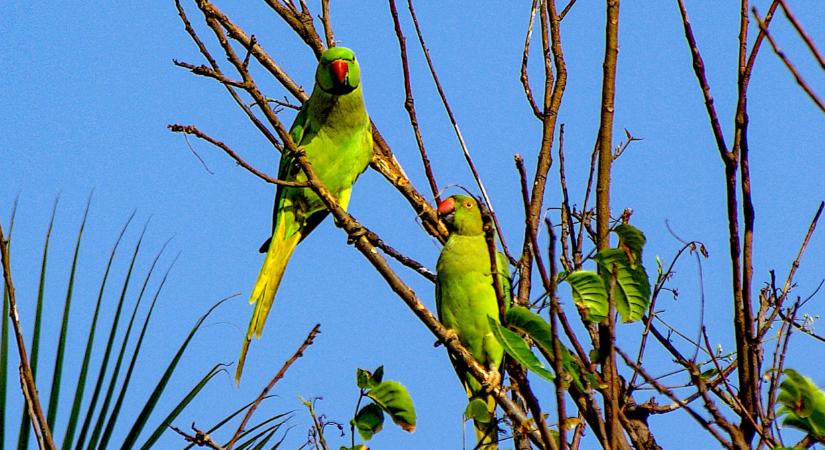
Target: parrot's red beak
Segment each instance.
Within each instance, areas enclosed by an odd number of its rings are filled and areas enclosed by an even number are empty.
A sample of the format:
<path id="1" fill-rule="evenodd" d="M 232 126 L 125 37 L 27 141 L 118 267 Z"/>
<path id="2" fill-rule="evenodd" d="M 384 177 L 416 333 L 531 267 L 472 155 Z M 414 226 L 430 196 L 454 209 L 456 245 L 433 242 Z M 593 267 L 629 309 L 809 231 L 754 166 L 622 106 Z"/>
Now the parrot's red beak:
<path id="1" fill-rule="evenodd" d="M 439 215 L 445 215 L 449 214 L 453 212 L 455 208 L 455 200 L 451 197 L 440 202 L 438 206 L 437 211 Z"/>
<path id="2" fill-rule="evenodd" d="M 348 63 L 344 60 L 339 59 L 331 62 L 331 69 L 336 79 L 339 84 L 344 84 L 346 79 L 348 75 Z"/>

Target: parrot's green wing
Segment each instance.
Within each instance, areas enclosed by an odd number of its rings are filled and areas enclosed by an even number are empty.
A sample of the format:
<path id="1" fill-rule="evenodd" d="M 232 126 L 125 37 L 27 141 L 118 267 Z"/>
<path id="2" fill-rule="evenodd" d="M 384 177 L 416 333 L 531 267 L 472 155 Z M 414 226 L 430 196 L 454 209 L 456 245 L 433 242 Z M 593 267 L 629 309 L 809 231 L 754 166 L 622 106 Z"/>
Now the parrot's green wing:
<path id="1" fill-rule="evenodd" d="M 309 125 L 308 114 L 308 103 L 304 103 L 301 107 L 290 129 L 289 133 L 292 140 L 296 145 L 300 147 L 306 130 Z M 285 149 L 281 154 L 277 175 L 277 179 L 293 181 L 298 176 L 300 169 L 294 157 Z M 273 204 L 272 225 L 272 230 L 274 234 L 279 216 L 278 212 L 283 206 L 284 185 L 277 185 L 275 200 Z M 267 253 L 272 238 L 270 235 L 259 248 L 259 253 Z"/>

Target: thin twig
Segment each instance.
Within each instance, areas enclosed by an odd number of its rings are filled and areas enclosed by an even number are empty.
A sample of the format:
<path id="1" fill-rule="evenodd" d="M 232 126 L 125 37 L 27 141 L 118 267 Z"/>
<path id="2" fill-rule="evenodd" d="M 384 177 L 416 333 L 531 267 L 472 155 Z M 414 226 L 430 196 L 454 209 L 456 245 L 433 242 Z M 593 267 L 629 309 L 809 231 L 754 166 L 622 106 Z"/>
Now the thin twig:
<path id="1" fill-rule="evenodd" d="M 507 246 L 502 229 L 497 218 L 490 198 L 474 164 L 457 122 L 447 99 L 436 72 L 415 13 L 412 0 L 407 0 L 409 10 L 411 15 L 418 39 L 426 60 L 432 77 L 435 84 L 443 105 L 455 132 L 466 161 L 479 188 L 485 203 L 490 210 L 495 224 L 496 231 L 504 253 L 512 265 L 516 262 L 512 257 Z"/>
<path id="2" fill-rule="evenodd" d="M 336 46 L 332 26 L 329 4 L 329 0 L 321 0 L 322 14 L 322 20 L 328 49 Z"/>
<path id="3" fill-rule="evenodd" d="M 8 293 L 9 309 L 9 317 L 12 323 L 16 341 L 20 363 L 20 377 L 21 387 L 26 397 L 26 402 L 29 416 L 40 446 L 48 450 L 56 450 L 51 431 L 46 419 L 43 413 L 37 389 L 29 362 L 24 340 L 24 334 L 20 323 L 15 290 L 11 272 L 9 248 L 9 242 L 4 235 L 2 225 L 0 223 L 0 256 L 2 263 L 4 282 Z"/>
<path id="4" fill-rule="evenodd" d="M 764 23 L 760 18 L 756 7 L 752 7 L 751 11 L 760 28 L 764 32 L 767 39 L 775 53 L 785 65 L 792 75 L 797 83 L 815 104 L 825 113 L 825 102 L 817 96 L 817 95 L 806 81 L 802 77 L 794 65 L 790 61 L 782 50 L 778 46 L 774 39 L 767 30 Z"/>
<path id="5" fill-rule="evenodd" d="M 825 59 L 819 51 L 813 41 L 796 18 L 785 2 L 785 0 L 778 0 L 781 5 L 786 16 L 811 52 L 812 53 L 822 69 L 825 70 Z"/>
<path id="6" fill-rule="evenodd" d="M 758 421 L 759 417 L 755 418 L 741 402 L 737 397 L 734 389 L 728 382 L 727 377 L 722 378 L 722 382 L 732 401 L 735 406 L 734 410 L 738 410 L 741 415 L 745 416 L 752 426 L 763 440 L 773 443 L 773 441 L 769 435 L 763 430 Z M 704 327 L 702 329 L 702 337 L 712 363 L 717 372 L 721 372 L 722 368 L 716 356 L 713 352 L 708 336 Z"/>
<path id="7" fill-rule="evenodd" d="M 776 300 L 774 306 L 774 310 L 764 324 L 764 328 L 759 331 L 760 338 L 763 338 L 770 328 L 770 323 L 772 323 L 776 316 L 780 312 L 784 302 L 791 290 L 794 276 L 800 264 L 801 259 L 806 249 L 823 211 L 825 208 L 825 202 L 821 202 L 810 224 L 805 236 L 794 260 L 791 265 L 791 268 L 786 279 L 780 295 Z"/>
<path id="8" fill-rule="evenodd" d="M 401 27 L 395 2 L 394 0 L 389 0 L 389 5 L 394 25 L 395 33 L 399 43 L 401 61 L 404 80 L 405 98 L 404 106 L 409 116 L 410 121 L 421 157 L 427 179 L 436 205 L 440 203 L 439 191 L 424 144 L 419 125 L 415 108 L 414 98 L 412 93 L 411 80 L 406 45 L 406 40 Z"/>
<path id="9" fill-rule="evenodd" d="M 687 404 L 684 400 L 680 399 L 668 388 L 661 384 L 644 369 L 638 365 L 626 354 L 620 349 L 616 347 L 616 353 L 622 357 L 626 364 L 635 370 L 650 384 L 655 387 L 658 392 L 668 397 L 683 409 L 698 423 L 706 430 L 721 444 L 728 449 L 734 448 L 716 429 L 712 427 L 712 423 L 707 420 Z"/>
<path id="10" fill-rule="evenodd" d="M 225 450 L 220 445 L 213 441 L 210 435 L 196 428 L 194 421 L 191 426 L 195 434 L 191 435 L 172 425 L 168 427 L 181 436 L 182 436 L 185 441 L 193 444 L 199 447 L 207 447 L 214 450 Z"/>
<path id="11" fill-rule="evenodd" d="M 698 48 L 697 44 L 683 0 L 677 0 L 678 5 L 682 19 L 685 36 L 690 48 L 693 64 L 694 71 L 701 88 L 705 103 L 706 108 L 711 124 L 718 151 L 725 160 L 730 159 L 721 126 L 714 103 L 710 88 L 705 71 L 704 63 Z"/>
<path id="12" fill-rule="evenodd" d="M 764 32 L 760 29 L 752 46 L 750 54 L 748 57 L 744 72 L 742 78 L 742 84 L 747 88 L 749 83 L 753 68 L 762 43 L 764 39 Z M 770 5 L 767 13 L 765 17 L 765 24 L 767 28 L 774 16 L 774 12 L 779 5 L 779 0 L 773 0 Z"/>
<path id="13" fill-rule="evenodd" d="M 542 134 L 533 181 L 528 218 L 530 228 L 537 234 L 548 174 L 552 163 L 552 150 L 554 134 L 567 77 L 560 32 L 560 22 L 556 9 L 555 0 L 541 0 L 539 15 L 541 27 L 541 37 L 544 67 L 544 86 L 542 112 Z M 529 233 L 525 230 L 524 242 L 521 253 L 518 293 L 519 298 L 529 298 L 532 268 L 531 245 L 528 238 Z"/>
<path id="14" fill-rule="evenodd" d="M 214 73 L 224 78 L 216 59 L 211 54 L 208 49 L 199 37 L 189 21 L 184 9 L 180 3 L 180 0 L 176 0 L 176 6 L 178 10 L 179 16 L 184 24 L 185 29 L 195 43 L 201 53 L 208 61 Z M 232 86 L 222 82 L 232 98 L 242 109 L 260 132 L 264 135 L 273 146 L 280 149 L 281 145 L 271 132 L 251 110 L 240 97 Z"/>
<path id="15" fill-rule="evenodd" d="M 167 126 L 171 132 L 182 133 L 195 136 L 221 149 L 234 160 L 237 164 L 264 181 L 273 184 L 291 187 L 308 187 L 307 183 L 284 180 L 273 178 L 252 166 L 244 160 L 232 149 L 224 143 L 215 139 L 199 130 L 196 126 L 190 125 L 171 124 Z"/>
<path id="16" fill-rule="evenodd" d="M 770 428 L 774 424 L 775 416 L 775 412 L 774 407 L 776 403 L 778 392 L 780 375 L 783 370 L 784 362 L 787 352 L 793 327 L 792 326 L 798 307 L 798 303 L 790 308 L 790 313 L 787 318 L 783 321 L 779 331 L 775 350 L 773 356 L 773 362 L 771 366 L 772 374 L 767 394 L 768 402 L 763 420 L 766 428 Z M 781 439 L 781 434 L 777 433 Z"/>
<path id="17" fill-rule="evenodd" d="M 522 55 L 522 60 L 520 72 L 520 80 L 522 84 L 527 101 L 533 111 L 534 115 L 540 120 L 543 120 L 544 115 L 537 105 L 530 86 L 527 66 L 529 58 L 529 52 L 530 42 L 532 38 L 533 26 L 539 0 L 533 0 L 531 7 L 530 18 L 526 34 Z"/>
<path id="18" fill-rule="evenodd" d="M 239 439 L 252 415 L 257 408 L 277 382 L 284 376 L 289 368 L 298 358 L 302 357 L 305 350 L 312 344 L 314 339 L 320 331 L 320 324 L 316 324 L 311 330 L 303 342 L 291 357 L 285 362 L 281 368 L 261 392 L 254 402 L 248 409 L 244 417 L 232 438 L 226 445 L 226 450 L 231 450 L 236 441 Z"/>
<path id="19" fill-rule="evenodd" d="M 214 172 L 210 169 L 206 163 L 200 155 L 194 148 L 186 135 L 185 136 L 185 140 L 187 145 L 191 152 L 201 164 L 205 171 L 211 175 L 214 175 Z"/>
<path id="20" fill-rule="evenodd" d="M 563 8 L 559 15 L 559 19 L 560 21 L 564 19 L 567 14 L 571 9 L 573 7 L 577 0 L 569 0 L 568 4 Z"/>
<path id="21" fill-rule="evenodd" d="M 553 346 L 554 360 L 552 363 L 556 378 L 554 379 L 555 387 L 555 395 L 559 425 L 558 429 L 560 445 L 560 450 L 567 450 L 567 433 L 563 423 L 566 419 L 566 409 L 564 393 L 565 387 L 561 375 L 563 373 L 562 350 L 558 328 L 557 320 L 563 312 L 560 306 L 556 291 L 557 287 L 557 277 L 558 273 L 555 261 L 556 261 L 555 242 L 556 238 L 553 232 L 553 228 L 549 218 L 546 218 L 549 237 L 549 248 L 548 248 L 550 271 L 548 295 L 551 303 L 550 314 L 550 322 L 551 334 L 553 337 Z M 540 259 L 536 258 L 537 263 L 540 263 Z"/>

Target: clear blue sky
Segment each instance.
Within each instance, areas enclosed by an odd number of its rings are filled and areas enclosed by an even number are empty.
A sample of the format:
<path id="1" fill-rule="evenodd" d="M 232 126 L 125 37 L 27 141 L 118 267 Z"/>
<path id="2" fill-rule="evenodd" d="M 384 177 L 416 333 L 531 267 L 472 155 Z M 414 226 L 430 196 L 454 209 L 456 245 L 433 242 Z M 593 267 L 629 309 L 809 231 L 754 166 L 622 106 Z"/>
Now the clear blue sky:
<path id="1" fill-rule="evenodd" d="M 117 233 L 133 209 L 138 212 L 126 240 L 133 243 L 141 225 L 151 218 L 141 265 L 144 269 L 165 240 L 173 237 L 161 269 L 180 253 L 151 325 L 143 360 L 150 368 L 166 362 L 195 319 L 220 298 L 240 292 L 210 318 L 191 346 L 161 407 L 167 407 L 215 363 L 235 361 L 251 309 L 245 301 L 263 258 L 256 251 L 270 229 L 273 190 L 203 142 L 192 142 L 214 175 L 206 172 L 181 137 L 165 130 L 169 123 L 192 124 L 230 144 L 256 166 L 274 172 L 278 156 L 254 130 L 219 85 L 172 66 L 172 57 L 200 65 L 201 59 L 168 0 L 150 5 L 76 2 L 58 7 L 26 2 L 6 3 L 0 10 L 0 217 L 6 227 L 14 198 L 20 196 L 14 240 L 14 274 L 26 329 L 30 331 L 42 243 L 54 196 L 61 194 L 47 288 L 46 330 L 57 329 L 72 244 L 86 199 L 94 189 L 73 314 L 90 315 L 105 261 Z M 464 395 L 442 348 L 433 348 L 433 338 L 329 220 L 301 245 L 290 263 L 262 340 L 253 343 L 241 388 L 236 388 L 229 375 L 219 375 L 176 424 L 185 428 L 193 421 L 204 427 L 252 398 L 318 321 L 323 334 L 274 390 L 278 397 L 265 404 L 269 412 L 296 410 L 286 448 L 298 448 L 310 423 L 297 397 L 323 397 L 316 407 L 331 420 L 347 423 L 356 402 L 355 369 L 386 365 L 386 377 L 406 383 L 417 405 L 419 429 L 410 436 L 389 425 L 372 443 L 373 448 L 460 448 Z M 703 263 L 707 323 L 712 343 L 733 350 L 722 165 L 714 145 L 674 2 L 625 2 L 622 7 L 615 133 L 617 144 L 625 128 L 644 140 L 633 144 L 614 166 L 613 212 L 633 208 L 633 223 L 647 233 L 646 267 L 654 275 L 656 254 L 668 263 L 680 245 L 667 231 L 668 224 L 683 239 L 703 240 L 712 256 Z M 523 225 L 513 153 L 521 153 L 532 167 L 541 132 L 526 103 L 518 76 L 529 5 L 464 7 L 457 2 L 419 2 L 418 14 L 442 82 L 495 205 L 510 247 L 519 248 Z M 783 280 L 819 201 L 825 198 L 824 118 L 766 45 L 759 56 L 750 89 L 751 165 L 756 212 L 755 289 L 760 288 L 773 268 Z M 381 2 L 332 1 L 336 38 L 358 53 L 368 110 L 420 191 L 427 191 L 406 113 L 397 47 L 387 6 Z M 589 156 L 597 133 L 602 53 L 603 7 L 578 3 L 561 25 L 569 79 L 562 112 L 572 199 L 580 206 Z M 728 142 L 732 137 L 736 69 L 737 5 L 732 2 L 687 2 Z M 440 246 L 423 232 L 403 199 L 376 172 L 366 172 L 354 192 L 350 211 L 395 247 L 433 268 Z M 419 119 L 439 183 L 473 186 L 456 141 L 425 68 L 405 9 L 400 5 L 408 40 Z M 260 41 L 308 92 L 315 64 L 312 55 L 264 4 L 220 5 Z M 677 302 L 664 295 L 659 306 L 666 320 L 695 336 L 699 314 L 697 265 L 687 258 L 676 269 Z M 705 437 L 685 415 L 651 418 L 651 426 L 664 448 L 682 448 Z M 821 94 L 825 94 L 825 78 L 781 17 L 772 28 L 783 48 Z M 825 240 L 821 231 L 814 236 L 797 277 L 797 295 L 808 296 L 825 276 Z M 790 1 L 816 41 L 825 47 L 824 5 Z M 825 379 L 801 359 L 822 348 L 798 334 L 790 363 L 825 386 Z M 401 269 L 404 277 L 430 308 L 434 308 L 432 283 Z M 669 357 L 652 350 L 645 367 L 656 375 L 669 370 Z M 619 346 L 633 351 L 641 326 L 621 326 Z M 135 405 L 158 377 L 157 369 L 135 384 L 130 399 Z M 70 357 L 79 359 L 85 322 L 74 321 Z M 125 268 L 125 251 L 106 297 L 112 302 Z M 545 205 L 559 205 L 556 165 Z M 259 78 L 270 98 L 286 94 L 274 81 Z M 181 439 L 168 432 L 160 448 L 177 448 Z M 541 78 L 537 56 L 531 62 L 533 81 Z M 821 301 L 815 300 L 807 312 L 822 314 Z M 47 349 L 57 337 L 51 330 L 44 337 Z M 12 409 L 6 417 L 15 425 L 20 411 Z M 573 313 L 568 291 L 563 286 L 564 304 Z M 78 370 L 76 361 L 67 365 L 68 378 Z M 346 443 L 330 431 L 334 447 Z M 552 410 L 549 390 L 544 408 Z M 757 1 L 763 14 L 769 2 Z M 193 22 L 202 17 L 190 7 Z M 683 433 L 666 432 L 678 424 Z"/>

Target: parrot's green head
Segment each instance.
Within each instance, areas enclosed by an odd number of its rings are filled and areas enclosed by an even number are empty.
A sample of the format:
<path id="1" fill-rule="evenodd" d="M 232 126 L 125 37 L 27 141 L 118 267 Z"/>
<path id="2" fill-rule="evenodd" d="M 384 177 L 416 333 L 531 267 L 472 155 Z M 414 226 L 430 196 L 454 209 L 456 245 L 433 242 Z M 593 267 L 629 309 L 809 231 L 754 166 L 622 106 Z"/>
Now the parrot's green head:
<path id="1" fill-rule="evenodd" d="M 334 95 L 343 95 L 351 92 L 359 86 L 360 82 L 360 69 L 354 53 L 351 49 L 343 47 L 332 47 L 327 50 L 321 55 L 315 77 L 317 85 L 325 92 Z"/>
<path id="2" fill-rule="evenodd" d="M 459 195 L 454 195 L 442 201 L 438 206 L 438 213 L 447 226 L 448 230 L 452 233 L 469 236 L 481 235 L 483 232 L 483 223 L 480 209 L 475 199 L 469 196 Z"/>

